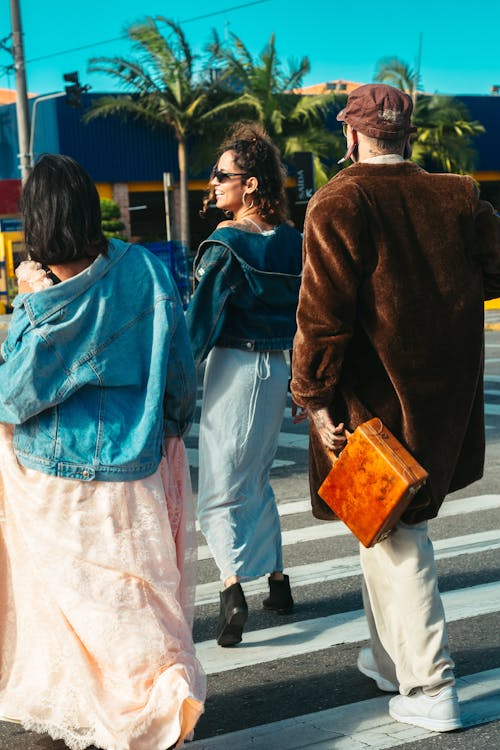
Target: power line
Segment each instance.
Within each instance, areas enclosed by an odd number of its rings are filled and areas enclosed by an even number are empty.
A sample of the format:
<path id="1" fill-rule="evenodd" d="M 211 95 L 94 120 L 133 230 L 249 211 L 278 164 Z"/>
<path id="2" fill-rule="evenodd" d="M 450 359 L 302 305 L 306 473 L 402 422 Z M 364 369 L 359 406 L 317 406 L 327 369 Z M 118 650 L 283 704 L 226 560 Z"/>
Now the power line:
<path id="1" fill-rule="evenodd" d="M 64 55 L 72 52 L 76 52 L 123 40 L 128 38 L 126 34 L 120 36 L 97 42 L 87 44 L 77 47 L 56 52 L 29 59 L 25 62 L 29 64 L 54 57 Z M 180 24 L 185 24 L 201 20 L 233 11 L 264 3 L 270 2 L 272 0 L 253 0 L 252 2 L 248 2 L 217 11 L 190 18 L 180 22 Z"/>

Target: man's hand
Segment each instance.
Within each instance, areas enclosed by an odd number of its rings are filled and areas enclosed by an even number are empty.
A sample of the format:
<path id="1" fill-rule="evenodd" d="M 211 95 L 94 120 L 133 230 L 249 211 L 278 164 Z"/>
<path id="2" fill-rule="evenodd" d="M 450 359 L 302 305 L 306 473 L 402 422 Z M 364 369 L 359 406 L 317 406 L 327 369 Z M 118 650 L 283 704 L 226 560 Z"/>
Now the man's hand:
<path id="1" fill-rule="evenodd" d="M 325 447 L 333 451 L 338 455 L 347 442 L 347 437 L 344 422 L 336 425 L 332 421 L 327 408 L 322 408 L 315 410 L 309 410 L 309 416 L 312 420 L 318 432 Z"/>
<path id="2" fill-rule="evenodd" d="M 297 424 L 302 422 L 308 418 L 308 414 L 305 408 L 299 407 L 293 400 L 291 409 L 292 417 L 293 424 Z"/>

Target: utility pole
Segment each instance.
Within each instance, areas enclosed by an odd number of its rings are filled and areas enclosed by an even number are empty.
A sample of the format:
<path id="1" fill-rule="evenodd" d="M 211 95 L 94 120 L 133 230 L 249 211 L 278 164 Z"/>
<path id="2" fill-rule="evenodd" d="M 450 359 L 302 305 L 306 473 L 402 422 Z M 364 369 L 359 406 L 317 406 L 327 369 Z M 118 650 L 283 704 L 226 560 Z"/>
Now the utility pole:
<path id="1" fill-rule="evenodd" d="M 24 52 L 21 18 L 19 0 L 10 0 L 12 39 L 12 50 L 16 81 L 16 107 L 19 147 L 19 163 L 22 181 L 26 180 L 31 168 L 29 149 L 30 139 L 30 126 L 27 91 Z"/>
<path id="2" fill-rule="evenodd" d="M 417 59 L 415 70 L 413 85 L 412 96 L 413 106 L 414 110 L 416 105 L 417 100 L 419 79 L 420 79 L 421 63 L 422 53 L 423 35 L 420 31 L 419 39 L 419 43 Z"/>

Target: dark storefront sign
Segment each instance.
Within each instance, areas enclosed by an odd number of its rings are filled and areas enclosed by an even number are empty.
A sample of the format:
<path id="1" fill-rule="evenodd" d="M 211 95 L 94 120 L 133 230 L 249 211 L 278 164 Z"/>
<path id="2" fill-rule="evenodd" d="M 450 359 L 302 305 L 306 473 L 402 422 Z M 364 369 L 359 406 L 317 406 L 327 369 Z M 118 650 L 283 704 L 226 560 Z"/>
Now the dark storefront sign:
<path id="1" fill-rule="evenodd" d="M 293 155 L 293 159 L 296 169 L 296 198 L 295 203 L 298 205 L 307 203 L 315 192 L 314 162 L 312 152 L 298 152 Z"/>

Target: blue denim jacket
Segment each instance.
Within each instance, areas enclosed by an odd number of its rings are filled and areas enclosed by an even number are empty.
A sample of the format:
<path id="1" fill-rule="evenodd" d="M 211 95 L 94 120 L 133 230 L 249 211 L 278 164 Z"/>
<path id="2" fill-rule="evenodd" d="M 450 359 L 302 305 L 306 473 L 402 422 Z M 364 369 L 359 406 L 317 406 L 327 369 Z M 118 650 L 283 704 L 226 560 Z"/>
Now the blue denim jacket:
<path id="1" fill-rule="evenodd" d="M 302 254 L 302 239 L 299 231 L 283 223 L 272 232 L 260 234 L 229 227 L 218 228 L 200 245 L 194 267 L 197 287 L 187 311 L 187 322 L 196 363 L 202 363 L 213 346 L 240 348 L 251 351 L 270 351 L 291 349 L 296 329 L 296 311 L 301 278 Z"/>
<path id="2" fill-rule="evenodd" d="M 164 436 L 180 435 L 188 428 L 194 413 L 196 398 L 196 373 L 179 296 L 167 268 L 144 248 L 111 239 L 108 256 L 100 256 L 83 272 L 64 282 L 38 292 L 18 295 L 14 301 L 14 310 L 7 338 L 2 347 L 3 362 L 0 366 L 0 421 L 15 424 L 14 447 L 19 463 L 51 475 L 84 480 L 122 481 L 138 479 L 154 472 L 161 461 Z"/>

